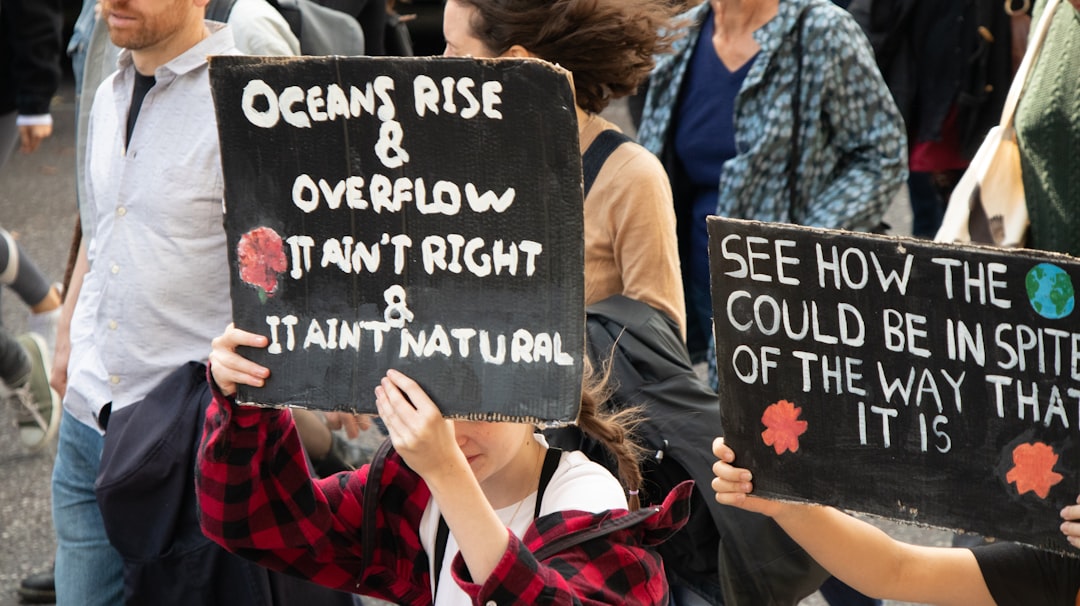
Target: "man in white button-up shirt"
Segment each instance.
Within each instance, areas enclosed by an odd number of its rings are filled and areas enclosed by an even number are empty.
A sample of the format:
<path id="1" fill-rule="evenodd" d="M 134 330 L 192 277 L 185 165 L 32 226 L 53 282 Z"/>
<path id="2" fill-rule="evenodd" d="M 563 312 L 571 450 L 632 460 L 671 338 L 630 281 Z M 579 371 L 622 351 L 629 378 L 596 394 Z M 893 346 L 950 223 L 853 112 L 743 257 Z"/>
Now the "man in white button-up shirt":
<path id="1" fill-rule="evenodd" d="M 86 161 L 87 211 L 93 218 L 93 237 L 80 253 L 58 333 L 53 384 L 64 397 L 64 413 L 52 483 L 53 511 L 57 535 L 56 586 L 58 603 L 88 605 L 122 603 L 122 561 L 108 541 L 93 493 L 108 413 L 137 402 L 168 374 L 189 360 L 205 361 L 211 341 L 231 319 L 227 257 L 221 205 L 223 190 L 215 116 L 209 86 L 206 56 L 236 52 L 229 28 L 203 21 L 206 0 L 102 0 L 102 14 L 113 42 L 122 48 L 118 71 L 97 90 L 90 120 Z"/>

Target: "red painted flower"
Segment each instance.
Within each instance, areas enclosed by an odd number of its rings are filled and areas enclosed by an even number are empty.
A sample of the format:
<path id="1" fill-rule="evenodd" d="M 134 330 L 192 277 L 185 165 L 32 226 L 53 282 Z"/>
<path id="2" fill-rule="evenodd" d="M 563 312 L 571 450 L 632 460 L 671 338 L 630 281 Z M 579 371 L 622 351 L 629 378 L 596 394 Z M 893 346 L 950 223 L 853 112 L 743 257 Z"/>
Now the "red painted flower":
<path id="1" fill-rule="evenodd" d="M 274 230 L 267 227 L 257 227 L 242 236 L 237 247 L 238 262 L 241 280 L 262 290 L 261 295 L 272 296 L 277 288 L 279 275 L 287 269 L 287 260 L 282 239 Z"/>
<path id="2" fill-rule="evenodd" d="M 1053 467 L 1057 463 L 1059 456 L 1050 446 L 1040 442 L 1019 444 L 1012 452 L 1014 466 L 1006 475 L 1007 481 L 1015 483 L 1019 494 L 1033 492 L 1043 499 L 1047 498 L 1051 487 L 1062 481 L 1063 476 L 1053 471 Z"/>
<path id="3" fill-rule="evenodd" d="M 785 400 L 781 400 L 767 407 L 762 417 L 762 423 L 768 428 L 761 433 L 765 445 L 773 446 L 778 456 L 786 451 L 797 452 L 799 448 L 799 436 L 806 432 L 808 425 L 807 421 L 798 419 L 802 409 Z"/>

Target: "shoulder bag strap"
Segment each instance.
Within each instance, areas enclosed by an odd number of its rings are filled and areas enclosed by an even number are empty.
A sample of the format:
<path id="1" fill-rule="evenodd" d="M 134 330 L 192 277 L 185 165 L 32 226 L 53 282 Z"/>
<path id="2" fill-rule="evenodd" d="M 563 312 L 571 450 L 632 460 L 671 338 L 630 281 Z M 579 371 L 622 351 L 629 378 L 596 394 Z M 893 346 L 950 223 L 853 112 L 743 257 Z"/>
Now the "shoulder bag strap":
<path id="1" fill-rule="evenodd" d="M 223 23 L 226 23 L 237 0 L 211 0 L 205 10 L 205 19 Z"/>
<path id="2" fill-rule="evenodd" d="M 798 223 L 801 218 L 801 207 L 797 184 L 798 178 L 798 167 L 801 155 L 801 123 L 803 52 L 803 24 L 811 6 L 806 6 L 801 9 L 796 22 L 794 49 L 796 60 L 796 70 L 794 82 L 795 88 L 792 101 L 792 112 L 793 116 L 792 131 L 792 139 L 789 148 L 789 155 L 786 169 L 787 177 L 787 186 L 789 197 L 789 207 L 788 220 L 792 223 Z"/>
<path id="3" fill-rule="evenodd" d="M 534 511 L 534 519 L 538 517 L 544 494 L 548 485 L 556 470 L 561 459 L 562 450 L 557 448 L 549 447 L 545 457 L 538 485 L 536 503 Z M 434 558 L 434 574 L 432 582 L 433 588 L 436 592 L 445 554 L 446 545 L 449 535 L 449 529 L 444 518 L 440 515 L 436 539 Z"/>
<path id="4" fill-rule="evenodd" d="M 1003 109 L 1000 125 L 1006 128 L 1011 128 L 1015 112 L 1031 69 L 1036 61 L 1060 0 L 1049 0 L 1031 38 L 1029 40 L 1027 49 L 1010 87 Z"/>

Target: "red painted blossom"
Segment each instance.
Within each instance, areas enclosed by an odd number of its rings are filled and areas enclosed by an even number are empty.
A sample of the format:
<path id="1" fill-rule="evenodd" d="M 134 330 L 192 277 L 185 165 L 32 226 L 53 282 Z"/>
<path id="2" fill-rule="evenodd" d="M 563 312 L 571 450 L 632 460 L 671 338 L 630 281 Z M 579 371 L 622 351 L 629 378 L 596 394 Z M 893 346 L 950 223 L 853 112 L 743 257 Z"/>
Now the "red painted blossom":
<path id="1" fill-rule="evenodd" d="M 257 227 L 242 236 L 237 247 L 238 262 L 241 280 L 260 289 L 267 296 L 272 296 L 277 289 L 279 275 L 287 269 L 287 260 L 282 239 L 273 229 L 266 227 Z"/>
<path id="2" fill-rule="evenodd" d="M 1051 487 L 1062 481 L 1063 476 L 1053 471 L 1053 467 L 1057 463 L 1059 456 L 1050 446 L 1040 442 L 1020 444 L 1012 451 L 1014 466 L 1006 475 L 1007 481 L 1015 483 L 1018 493 L 1034 492 L 1042 499 L 1047 498 Z"/>
<path id="3" fill-rule="evenodd" d="M 767 407 L 762 417 L 762 423 L 768 428 L 761 433 L 765 445 L 773 446 L 778 456 L 786 451 L 797 452 L 799 448 L 799 436 L 806 432 L 808 425 L 807 421 L 798 419 L 801 413 L 801 408 L 797 407 L 792 403 L 785 400 L 781 400 Z"/>

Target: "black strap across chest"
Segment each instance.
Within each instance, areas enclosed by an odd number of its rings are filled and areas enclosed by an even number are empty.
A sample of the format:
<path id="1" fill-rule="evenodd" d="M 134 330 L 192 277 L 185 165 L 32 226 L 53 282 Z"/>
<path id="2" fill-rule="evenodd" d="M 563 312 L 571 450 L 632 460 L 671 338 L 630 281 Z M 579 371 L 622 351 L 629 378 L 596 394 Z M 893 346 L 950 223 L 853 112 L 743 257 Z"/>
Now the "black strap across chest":
<path id="1" fill-rule="evenodd" d="M 539 517 L 544 494 L 548 485 L 558 466 L 562 453 L 561 449 L 549 447 L 545 456 L 538 485 L 533 520 Z M 437 591 L 439 579 L 445 555 L 446 545 L 449 535 L 449 529 L 444 518 L 440 515 L 436 539 L 434 558 L 434 575 L 432 581 L 433 590 Z"/>
<path id="2" fill-rule="evenodd" d="M 630 137 L 621 132 L 611 129 L 606 129 L 599 134 L 588 147 L 582 157 L 584 196 L 587 197 L 600 170 L 612 152 L 625 142 L 633 141 Z"/>

